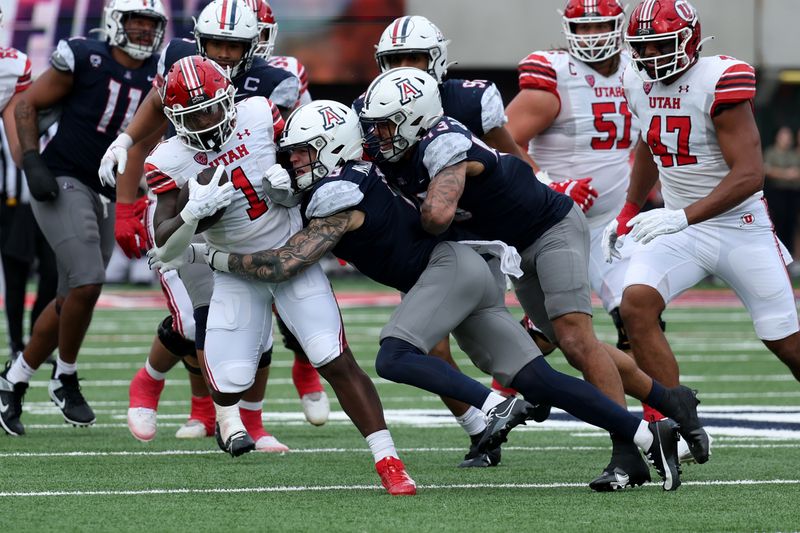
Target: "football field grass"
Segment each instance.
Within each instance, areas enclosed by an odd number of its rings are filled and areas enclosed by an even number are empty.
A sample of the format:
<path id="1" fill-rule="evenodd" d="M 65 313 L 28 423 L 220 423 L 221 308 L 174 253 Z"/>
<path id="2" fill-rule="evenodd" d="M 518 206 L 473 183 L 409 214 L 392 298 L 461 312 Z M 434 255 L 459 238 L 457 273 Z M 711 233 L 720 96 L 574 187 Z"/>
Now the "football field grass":
<path id="1" fill-rule="evenodd" d="M 142 444 L 131 437 L 126 425 L 127 389 L 131 377 L 143 364 L 156 326 L 166 312 L 156 309 L 98 309 L 79 360 L 83 391 L 98 416 L 96 426 L 84 429 L 66 425 L 47 395 L 48 367 L 35 374 L 24 405 L 25 437 L 0 437 L 0 506 L 4 531 L 699 531 L 797 531 L 800 524 L 800 387 L 785 367 L 756 339 L 749 317 L 742 307 L 674 307 L 665 314 L 669 338 L 680 360 L 683 383 L 700 390 L 700 414 L 715 439 L 711 461 L 704 465 L 684 465 L 680 490 L 664 493 L 654 470 L 654 483 L 616 493 L 594 494 L 586 484 L 606 466 L 610 453 L 608 436 L 556 410 L 548 422 L 521 427 L 510 434 L 500 467 L 487 469 L 456 469 L 469 441 L 437 398 L 419 390 L 378 380 L 373 369 L 378 333 L 392 310 L 388 307 L 347 307 L 342 310 L 349 342 L 359 363 L 375 380 L 396 444 L 419 489 L 416 497 L 392 498 L 381 489 L 366 443 L 341 411 L 329 387 L 332 404 L 331 421 L 319 428 L 306 423 L 291 380 L 291 357 L 277 341 L 264 410 L 267 428 L 293 451 L 282 455 L 251 453 L 233 460 L 218 450 L 212 438 L 190 441 L 173 438 L 189 409 L 188 383 L 182 366 L 170 372 L 159 409 L 159 433 L 154 441 Z M 606 314 L 597 311 L 597 334 L 613 344 L 617 337 Z M 480 374 L 458 350 L 455 357 L 464 371 L 488 384 L 489 378 Z M 555 368 L 574 374 L 558 351 L 547 358 Z M 640 413 L 640 405 L 631 399 L 630 408 Z"/>

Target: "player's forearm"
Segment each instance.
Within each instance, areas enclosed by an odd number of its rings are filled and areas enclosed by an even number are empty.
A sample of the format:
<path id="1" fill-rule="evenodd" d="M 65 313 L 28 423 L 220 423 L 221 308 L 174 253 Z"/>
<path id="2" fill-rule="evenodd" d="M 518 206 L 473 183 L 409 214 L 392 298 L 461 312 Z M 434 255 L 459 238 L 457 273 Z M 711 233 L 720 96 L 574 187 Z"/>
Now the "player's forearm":
<path id="1" fill-rule="evenodd" d="M 699 223 L 724 213 L 735 207 L 763 188 L 763 175 L 754 168 L 740 169 L 734 168 L 708 196 L 689 205 L 684 209 L 689 225 Z"/>
<path id="2" fill-rule="evenodd" d="M 446 168 L 441 171 L 431 180 L 426 197 L 421 207 L 421 223 L 425 231 L 434 235 L 438 235 L 446 231 L 454 219 L 459 200 L 464 190 L 467 166 L 467 162 L 462 162 Z"/>
<path id="3" fill-rule="evenodd" d="M 630 179 L 627 195 L 627 201 L 635 204 L 640 207 L 644 204 L 649 194 L 659 179 L 658 169 L 652 158 L 649 148 L 643 143 L 639 142 L 635 150 L 635 157 Z"/>
<path id="4" fill-rule="evenodd" d="M 19 101 L 14 111 L 14 115 L 16 122 L 17 135 L 19 140 L 20 149 L 23 154 L 32 150 L 39 151 L 38 114 L 36 109 L 24 98 Z"/>
<path id="5" fill-rule="evenodd" d="M 144 162 L 147 156 L 154 146 L 158 143 L 159 136 L 157 137 L 153 136 L 132 146 L 128 151 L 128 158 L 125 172 L 117 176 L 116 187 L 116 198 L 118 203 L 132 203 L 137 199 L 143 171 Z"/>
<path id="6" fill-rule="evenodd" d="M 279 283 L 289 279 L 298 273 L 306 266 L 281 253 L 282 249 L 257 252 L 252 254 L 240 254 L 230 253 L 228 260 L 228 268 L 230 272 L 256 280 L 273 283 Z"/>

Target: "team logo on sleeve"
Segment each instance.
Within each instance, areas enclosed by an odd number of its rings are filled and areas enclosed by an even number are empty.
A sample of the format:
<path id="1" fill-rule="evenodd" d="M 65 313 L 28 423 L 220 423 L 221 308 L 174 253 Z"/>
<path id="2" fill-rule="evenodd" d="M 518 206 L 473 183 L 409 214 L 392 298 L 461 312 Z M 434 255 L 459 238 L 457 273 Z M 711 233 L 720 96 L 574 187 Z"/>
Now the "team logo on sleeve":
<path id="1" fill-rule="evenodd" d="M 739 226 L 740 228 L 745 226 L 746 225 L 750 225 L 754 223 L 755 221 L 755 217 L 751 212 L 750 214 L 749 212 L 744 214 L 740 217 L 740 221 Z"/>
<path id="2" fill-rule="evenodd" d="M 325 107 L 318 110 L 321 115 L 323 119 L 323 130 L 329 130 L 335 127 L 335 126 L 343 124 L 345 121 L 344 117 L 339 114 L 333 110 L 329 105 Z"/>
<path id="3" fill-rule="evenodd" d="M 653 87 L 653 83 L 649 82 L 647 82 L 643 84 L 643 86 L 644 92 L 648 95 L 649 95 Z"/>
<path id="4" fill-rule="evenodd" d="M 197 152 L 194 156 L 194 160 L 199 164 L 205 166 L 208 164 L 208 158 L 206 153 L 202 152 Z"/>
<path id="5" fill-rule="evenodd" d="M 398 88 L 400 93 L 400 103 L 403 105 L 407 104 L 413 100 L 422 96 L 422 92 L 412 84 L 408 78 L 404 78 L 395 83 Z"/>
<path id="6" fill-rule="evenodd" d="M 95 54 L 91 54 L 89 58 L 90 63 L 93 68 L 97 68 L 101 65 L 102 61 L 102 59 L 99 55 Z"/>
<path id="7" fill-rule="evenodd" d="M 595 84 L 595 77 L 592 75 L 586 75 L 585 78 L 588 84 L 593 88 Z"/>

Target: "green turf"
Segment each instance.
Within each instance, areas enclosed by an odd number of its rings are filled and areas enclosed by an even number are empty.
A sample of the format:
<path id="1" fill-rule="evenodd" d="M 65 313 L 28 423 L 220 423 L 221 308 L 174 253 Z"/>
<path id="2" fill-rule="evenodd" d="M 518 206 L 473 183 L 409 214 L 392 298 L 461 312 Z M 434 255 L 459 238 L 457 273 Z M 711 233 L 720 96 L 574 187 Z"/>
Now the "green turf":
<path id="1" fill-rule="evenodd" d="M 165 312 L 152 310 L 98 310 L 79 362 L 84 392 L 98 415 L 97 426 L 83 430 L 66 426 L 47 397 L 45 369 L 37 373 L 26 398 L 24 418 L 29 433 L 22 438 L 0 437 L 0 501 L 4 531 L 176 531 L 786 531 L 800 528 L 800 479 L 793 465 L 800 464 L 798 440 L 718 436 L 712 459 L 707 465 L 684 465 L 683 485 L 676 493 L 664 493 L 657 483 L 615 494 L 595 494 L 586 485 L 608 462 L 608 437 L 589 428 L 560 430 L 531 426 L 512 433 L 500 467 L 486 470 L 455 469 L 467 446 L 464 433 L 445 415 L 435 427 L 393 423 L 390 427 L 401 454 L 421 490 L 415 498 L 391 498 L 380 490 L 365 443 L 353 426 L 338 417 L 319 429 L 299 421 L 301 409 L 290 381 L 290 358 L 277 344 L 265 411 L 282 414 L 266 422 L 267 428 L 296 452 L 280 456 L 251 453 L 234 460 L 217 451 L 212 439 L 181 441 L 172 437 L 189 409 L 185 372 L 176 367 L 161 398 L 159 436 L 149 444 L 132 439 L 125 424 L 128 380 L 143 363 L 155 326 Z M 744 309 L 731 309 L 673 309 L 666 313 L 669 337 L 678 351 L 685 382 L 701 390 L 702 407 L 741 405 L 798 406 L 800 389 L 785 368 L 758 343 Z M 378 332 L 392 310 L 385 308 L 343 310 L 348 337 L 358 360 L 372 377 Z M 439 400 L 410 387 L 376 381 L 385 407 L 390 414 L 412 409 L 442 410 Z M 616 336 L 607 317 L 598 312 L 597 328 L 600 338 L 613 342 Z M 575 374 L 557 353 L 548 359 L 555 368 Z M 458 351 L 455 358 L 471 376 L 481 376 Z M 47 495 L 65 490 L 69 495 Z M 334 399 L 334 416 L 340 410 Z"/>

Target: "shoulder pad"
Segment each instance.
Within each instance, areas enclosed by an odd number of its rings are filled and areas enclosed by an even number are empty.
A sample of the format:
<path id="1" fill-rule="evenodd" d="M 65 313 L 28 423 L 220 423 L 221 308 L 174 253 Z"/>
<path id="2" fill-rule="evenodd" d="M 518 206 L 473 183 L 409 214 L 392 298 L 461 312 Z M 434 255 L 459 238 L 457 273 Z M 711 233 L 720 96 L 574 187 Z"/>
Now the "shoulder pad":
<path id="1" fill-rule="evenodd" d="M 51 65 L 57 70 L 64 72 L 74 72 L 75 68 L 75 55 L 71 45 L 73 45 L 72 40 L 68 41 L 63 39 L 58 42 L 56 49 L 52 54 L 50 60 Z"/>
<path id="2" fill-rule="evenodd" d="M 505 109 L 502 98 L 494 82 L 489 84 L 481 97 L 481 118 L 483 133 L 485 135 L 489 131 L 495 128 L 504 126 L 508 120 L 505 114 Z"/>
<path id="3" fill-rule="evenodd" d="M 293 109 L 300 96 L 300 80 L 295 76 L 285 71 L 278 69 L 282 72 L 287 74 L 288 76 L 276 85 L 269 97 L 272 102 L 279 107 L 286 109 Z"/>
<path id="4" fill-rule="evenodd" d="M 321 218 L 329 216 L 356 206 L 363 200 L 364 196 L 357 183 L 336 179 L 322 185 L 314 190 L 312 197 L 306 209 L 306 218 Z"/>

